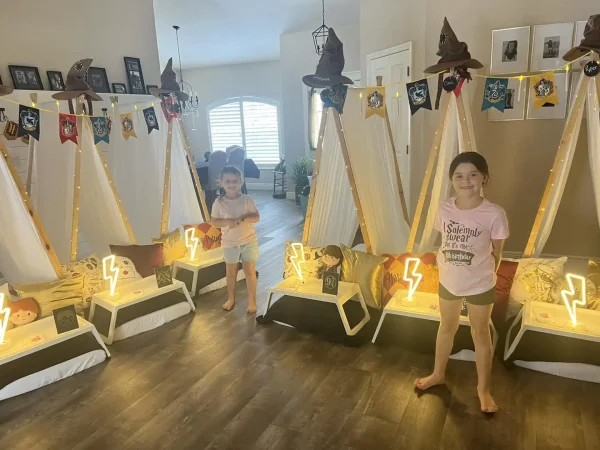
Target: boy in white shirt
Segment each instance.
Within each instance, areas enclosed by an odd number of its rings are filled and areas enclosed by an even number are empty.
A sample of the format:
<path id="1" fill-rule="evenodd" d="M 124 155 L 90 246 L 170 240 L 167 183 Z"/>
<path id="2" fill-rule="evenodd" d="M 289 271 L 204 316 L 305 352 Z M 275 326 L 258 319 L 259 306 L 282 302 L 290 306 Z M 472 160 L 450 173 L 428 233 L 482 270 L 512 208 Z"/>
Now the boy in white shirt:
<path id="1" fill-rule="evenodd" d="M 256 298 L 257 280 L 255 263 L 259 256 L 258 241 L 253 224 L 260 220 L 260 216 L 255 204 L 249 196 L 241 193 L 242 179 L 242 174 L 236 167 L 228 166 L 221 171 L 220 178 L 220 183 L 226 193 L 217 199 L 212 206 L 211 220 L 213 225 L 222 230 L 222 245 L 226 268 L 228 299 L 223 306 L 223 310 L 230 311 L 234 308 L 236 299 L 235 292 L 239 262 L 241 259 L 246 279 L 248 294 L 248 313 L 252 314 L 256 312 Z"/>

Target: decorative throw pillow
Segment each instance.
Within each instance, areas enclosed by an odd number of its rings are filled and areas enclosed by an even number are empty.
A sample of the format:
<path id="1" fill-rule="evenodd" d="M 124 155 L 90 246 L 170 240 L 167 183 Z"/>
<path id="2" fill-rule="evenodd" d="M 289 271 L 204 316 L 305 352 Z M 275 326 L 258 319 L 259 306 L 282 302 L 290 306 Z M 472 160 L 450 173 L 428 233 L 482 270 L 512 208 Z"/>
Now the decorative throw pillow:
<path id="1" fill-rule="evenodd" d="M 558 279 L 564 277 L 564 267 L 567 261 L 568 257 L 563 257 L 556 259 L 544 259 L 528 258 L 517 260 L 508 260 L 517 262 L 519 264 L 510 293 L 510 300 L 524 304 L 528 299 L 539 302 L 554 303 L 552 296 L 553 287 Z"/>
<path id="2" fill-rule="evenodd" d="M 163 264 L 163 244 L 143 245 L 131 245 L 127 246 L 115 245 L 110 245 L 111 253 L 116 256 L 120 256 L 128 258 L 132 261 L 137 272 L 144 278 L 153 276 L 157 267 L 161 267 Z"/>
<path id="3" fill-rule="evenodd" d="M 343 258 L 341 276 L 342 281 L 358 283 L 367 306 L 382 309 L 382 284 L 384 269 L 384 264 L 387 258 L 353 250 L 342 245 Z"/>
<path id="4" fill-rule="evenodd" d="M 134 264 L 130 259 L 125 257 L 115 256 L 115 266 L 119 269 L 119 273 L 117 282 L 117 286 L 121 286 L 143 278 L 137 271 Z M 108 290 L 110 287 L 110 280 L 103 280 L 104 284 L 104 290 Z"/>
<path id="5" fill-rule="evenodd" d="M 79 276 L 83 276 L 83 300 L 85 308 L 90 306 L 90 305 L 93 294 L 100 292 L 104 290 L 104 283 L 101 262 L 95 255 L 62 266 L 64 278 L 71 278 Z"/>
<path id="6" fill-rule="evenodd" d="M 51 315 L 54 310 L 65 306 L 74 305 L 78 314 L 82 313 L 84 305 L 83 300 L 83 291 L 84 279 L 83 275 L 75 275 L 70 278 L 62 279 L 54 281 L 37 283 L 25 283 L 14 285 L 20 299 L 27 298 L 33 298 L 39 304 L 41 312 L 40 319 Z"/>
<path id="7" fill-rule="evenodd" d="M 186 257 L 187 249 L 185 245 L 185 241 L 179 228 L 169 233 L 165 234 L 159 238 L 153 238 L 152 240 L 153 244 L 163 244 L 163 265 L 171 265 L 174 261 Z"/>
<path id="8" fill-rule="evenodd" d="M 312 247 L 304 246 L 304 257 L 305 261 L 300 265 L 304 279 L 305 278 L 313 278 L 318 279 L 323 268 L 323 264 L 321 258 L 324 248 L 325 247 Z M 292 245 L 292 241 L 287 241 L 285 248 L 284 275 L 284 279 L 294 276 L 296 276 L 296 272 L 292 264 L 291 259 L 295 254 Z"/>
<path id="9" fill-rule="evenodd" d="M 495 324 L 500 324 L 504 323 L 509 303 L 511 289 L 515 278 L 519 263 L 518 262 L 502 260 L 498 269 L 497 274 L 495 298 L 495 301 L 492 313 L 492 319 Z"/>
<path id="10" fill-rule="evenodd" d="M 215 227 L 209 223 L 204 223 L 197 225 L 184 225 L 184 230 L 195 227 L 197 231 L 196 237 L 198 237 L 202 244 L 202 248 L 205 250 L 209 250 L 221 247 L 222 235 L 220 229 Z"/>
<path id="11" fill-rule="evenodd" d="M 600 310 L 600 261 L 589 260 L 588 265 L 588 272 L 586 280 L 586 309 Z M 566 278 L 566 277 L 557 279 L 552 289 L 551 296 L 551 302 L 558 304 L 563 304 L 562 293 L 563 290 L 570 290 L 570 286 Z M 576 294 L 580 295 L 580 289 L 576 288 Z"/>
<path id="12" fill-rule="evenodd" d="M 398 290 L 408 289 L 409 285 L 404 279 L 405 260 L 409 257 L 418 257 L 421 261 L 418 271 L 424 276 L 417 287 L 417 291 L 437 294 L 439 287 L 439 271 L 437 266 L 436 253 L 428 253 L 421 255 L 412 255 L 408 253 L 398 255 L 382 255 L 388 258 L 384 265 L 383 288 L 383 305 L 386 306 Z"/>

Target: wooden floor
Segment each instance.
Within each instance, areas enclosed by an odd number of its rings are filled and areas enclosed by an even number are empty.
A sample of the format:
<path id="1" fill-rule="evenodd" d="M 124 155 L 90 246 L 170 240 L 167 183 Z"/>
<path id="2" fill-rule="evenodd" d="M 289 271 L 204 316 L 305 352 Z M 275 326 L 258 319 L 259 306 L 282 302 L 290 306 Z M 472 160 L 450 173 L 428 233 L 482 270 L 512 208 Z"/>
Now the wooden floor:
<path id="1" fill-rule="evenodd" d="M 240 284 L 240 306 L 228 315 L 219 308 L 225 297 L 223 290 L 200 298 L 196 313 L 158 329 L 111 346 L 112 360 L 78 375 L 0 404 L 0 449 L 58 449 L 274 449 L 454 449 L 501 450 L 600 449 L 600 385 L 565 379 L 517 368 L 508 370 L 497 360 L 494 367 L 495 394 L 502 410 L 490 419 L 480 413 L 475 391 L 476 377 L 474 363 L 450 361 L 447 386 L 420 397 L 413 390 L 413 379 L 430 371 L 434 358 L 393 348 L 374 347 L 350 348 L 327 343 L 278 325 L 262 326 L 245 313 L 245 288 Z M 286 200 L 272 200 L 268 194 L 257 194 L 256 199 L 263 219 L 258 226 L 262 254 L 259 264 L 259 308 L 264 305 L 267 288 L 281 279 L 284 241 L 301 237 L 302 222 L 299 207 Z"/>

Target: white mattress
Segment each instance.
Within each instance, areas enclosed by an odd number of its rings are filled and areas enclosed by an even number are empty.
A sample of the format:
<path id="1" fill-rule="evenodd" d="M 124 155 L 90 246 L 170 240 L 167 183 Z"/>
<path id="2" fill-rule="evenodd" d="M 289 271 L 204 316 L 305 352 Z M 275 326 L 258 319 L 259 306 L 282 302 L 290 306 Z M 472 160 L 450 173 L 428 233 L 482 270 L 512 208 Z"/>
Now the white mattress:
<path id="1" fill-rule="evenodd" d="M 116 328 L 115 331 L 113 342 L 119 341 L 159 327 L 178 318 L 190 313 L 191 309 L 191 305 L 187 302 L 181 302 L 161 310 L 145 315 L 126 323 Z"/>
<path id="2" fill-rule="evenodd" d="M 105 361 L 107 356 L 104 350 L 99 349 L 84 354 L 72 359 L 17 380 L 0 390 L 0 401 L 23 394 L 72 376 Z"/>

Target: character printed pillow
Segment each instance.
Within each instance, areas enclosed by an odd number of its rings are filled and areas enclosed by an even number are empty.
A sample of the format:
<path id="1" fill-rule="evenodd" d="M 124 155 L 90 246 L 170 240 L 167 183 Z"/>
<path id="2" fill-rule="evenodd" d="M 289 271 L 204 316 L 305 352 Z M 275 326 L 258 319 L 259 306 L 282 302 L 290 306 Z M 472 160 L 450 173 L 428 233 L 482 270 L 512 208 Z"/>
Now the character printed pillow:
<path id="1" fill-rule="evenodd" d="M 322 247 L 312 247 L 304 246 L 304 262 L 300 265 L 302 272 L 304 278 L 313 278 L 318 279 L 323 270 L 324 265 L 321 258 L 323 254 L 324 248 Z M 292 259 L 295 255 L 295 251 L 292 247 L 292 242 L 287 240 L 285 250 L 284 273 L 284 279 L 296 276 L 296 272 L 292 263 Z"/>
<path id="2" fill-rule="evenodd" d="M 204 223 L 196 225 L 184 225 L 184 230 L 191 228 L 196 228 L 196 237 L 199 238 L 203 249 L 208 251 L 216 248 L 220 248 L 222 243 L 222 237 L 221 230 L 215 227 L 209 223 Z"/>
<path id="3" fill-rule="evenodd" d="M 588 265 L 588 273 L 586 279 L 586 309 L 600 310 L 600 261 L 593 260 L 589 260 Z M 570 286 L 566 278 L 562 278 L 557 279 L 551 291 L 551 302 L 558 304 L 563 304 L 562 293 L 563 290 L 570 290 Z M 581 298 L 581 288 L 577 285 L 575 286 L 577 298 Z"/>
<path id="4" fill-rule="evenodd" d="M 435 253 L 427 253 L 420 256 L 405 253 L 400 255 L 381 255 L 388 258 L 384 265 L 383 290 L 383 305 L 385 306 L 393 297 L 398 290 L 403 290 L 408 289 L 409 283 L 404 281 L 405 260 L 410 257 L 418 257 L 421 261 L 418 268 L 418 272 L 423 275 L 422 279 L 417 288 L 417 291 L 437 294 L 439 287 L 439 274 Z"/>
<path id="5" fill-rule="evenodd" d="M 115 264 L 119 271 L 118 279 L 117 283 L 117 287 L 130 283 L 143 278 L 137 271 L 131 259 L 125 257 L 115 256 Z M 110 288 L 110 280 L 104 280 L 104 286 L 106 290 Z"/>
<path id="6" fill-rule="evenodd" d="M 95 255 L 90 256 L 63 266 L 63 270 L 64 278 L 83 277 L 83 297 L 84 307 L 89 307 L 93 295 L 104 290 L 104 284 L 101 263 Z"/>
<path id="7" fill-rule="evenodd" d="M 567 261 L 568 257 L 562 257 L 557 259 L 544 259 L 528 258 L 516 260 L 519 264 L 510 294 L 510 300 L 524 304 L 527 300 L 550 303 L 555 303 L 553 289 L 558 280 L 564 277 L 564 267 Z"/>

